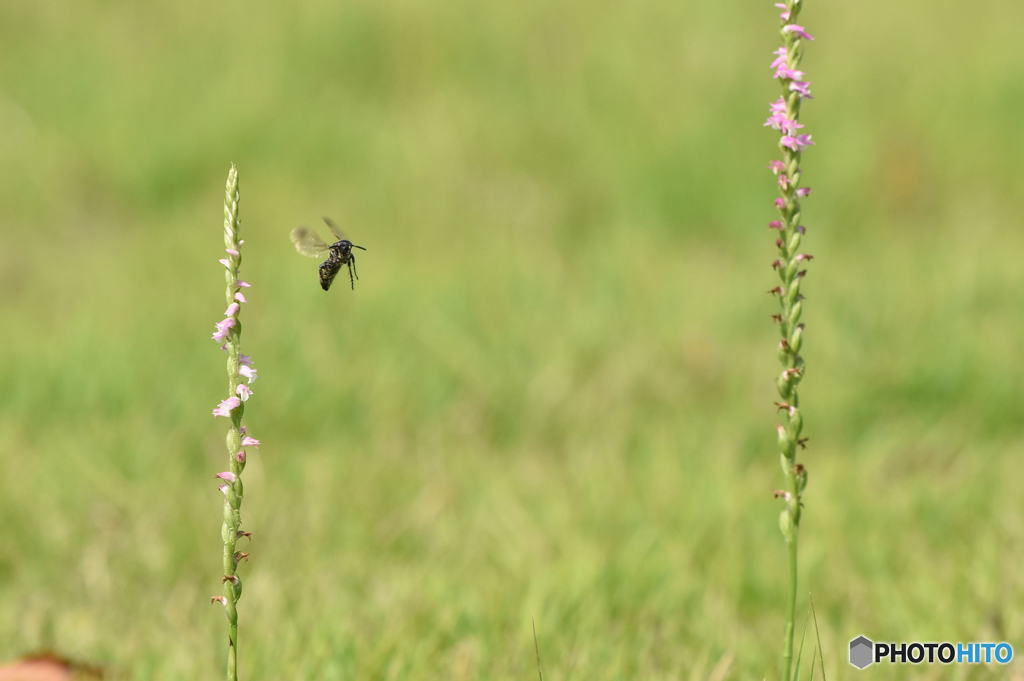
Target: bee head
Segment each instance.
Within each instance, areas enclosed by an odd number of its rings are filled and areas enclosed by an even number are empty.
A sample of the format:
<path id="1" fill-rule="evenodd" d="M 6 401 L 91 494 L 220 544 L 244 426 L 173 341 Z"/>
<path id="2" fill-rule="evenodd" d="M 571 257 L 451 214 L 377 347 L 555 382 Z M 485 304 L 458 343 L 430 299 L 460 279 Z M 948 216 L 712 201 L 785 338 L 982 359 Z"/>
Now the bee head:
<path id="1" fill-rule="evenodd" d="M 341 239 L 332 245 L 331 248 L 336 250 L 344 254 L 350 254 L 352 248 L 358 248 L 362 250 L 366 250 L 364 247 L 357 245 L 346 239 Z"/>

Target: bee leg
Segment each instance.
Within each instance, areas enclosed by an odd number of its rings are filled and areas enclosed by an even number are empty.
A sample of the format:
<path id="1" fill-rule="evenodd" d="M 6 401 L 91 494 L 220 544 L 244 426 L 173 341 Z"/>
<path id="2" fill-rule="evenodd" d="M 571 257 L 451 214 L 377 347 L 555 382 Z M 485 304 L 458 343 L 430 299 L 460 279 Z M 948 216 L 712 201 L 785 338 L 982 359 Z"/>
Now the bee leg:
<path id="1" fill-rule="evenodd" d="M 348 269 L 350 277 L 350 285 L 352 290 L 354 290 L 354 283 L 355 279 L 353 275 L 354 275 L 354 271 L 353 262 L 350 260 L 348 264 Z"/>

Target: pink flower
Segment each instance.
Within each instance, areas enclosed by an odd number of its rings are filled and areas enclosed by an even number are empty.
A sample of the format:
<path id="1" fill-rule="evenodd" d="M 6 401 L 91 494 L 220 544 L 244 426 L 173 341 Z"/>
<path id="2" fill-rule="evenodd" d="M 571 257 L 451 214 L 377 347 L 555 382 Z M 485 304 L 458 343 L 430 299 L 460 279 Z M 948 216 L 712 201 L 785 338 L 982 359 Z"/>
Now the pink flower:
<path id="1" fill-rule="evenodd" d="M 778 208 L 780 208 L 784 207 L 785 203 L 783 199 L 781 198 L 777 198 L 775 199 L 774 200 L 774 205 Z"/>
<path id="2" fill-rule="evenodd" d="M 777 177 L 777 181 L 780 188 L 785 189 L 789 184 L 789 179 L 787 175 L 781 172 Z"/>
<path id="3" fill-rule="evenodd" d="M 222 264 L 225 268 L 230 268 L 230 262 L 226 259 L 221 258 L 223 259 L 218 259 L 218 262 Z"/>
<path id="4" fill-rule="evenodd" d="M 804 134 L 795 136 L 789 135 L 783 136 L 780 141 L 781 145 L 795 151 L 800 151 L 806 147 L 815 144 L 811 139 L 811 135 Z"/>
<path id="5" fill-rule="evenodd" d="M 230 483 L 236 482 L 236 476 L 234 473 L 227 471 L 229 472 L 221 472 L 215 475 L 214 477 L 224 480 Z"/>
<path id="6" fill-rule="evenodd" d="M 797 130 L 805 127 L 804 125 L 793 119 L 788 119 L 788 118 L 781 121 L 779 130 L 790 135 L 794 134 Z"/>
<path id="7" fill-rule="evenodd" d="M 762 126 L 766 127 L 770 127 L 776 130 L 781 130 L 782 123 L 787 119 L 784 113 L 772 113 Z"/>
<path id="8" fill-rule="evenodd" d="M 248 400 L 252 393 L 252 391 L 247 384 L 239 384 L 236 389 L 236 393 L 243 402 Z"/>
<path id="9" fill-rule="evenodd" d="M 770 104 L 770 113 L 786 113 L 787 107 L 784 97 L 780 97 L 771 103 Z"/>
<path id="10" fill-rule="evenodd" d="M 779 79 L 800 80 L 804 75 L 803 71 L 792 69 L 787 66 L 783 65 L 776 68 L 773 78 Z"/>
<path id="11" fill-rule="evenodd" d="M 790 83 L 789 87 L 790 91 L 797 92 L 801 98 L 808 99 L 812 98 L 810 91 L 810 87 L 811 83 L 808 81 L 801 81 L 795 80 Z"/>
<path id="12" fill-rule="evenodd" d="M 785 114 L 777 113 L 769 117 L 766 121 L 764 125 L 780 131 L 786 134 L 793 134 L 797 130 L 805 127 L 794 119 L 790 119 Z"/>
<path id="13" fill-rule="evenodd" d="M 218 416 L 231 417 L 231 411 L 240 406 L 241 401 L 238 397 L 232 396 L 221 401 L 218 405 L 212 412 L 212 416 Z"/>
<path id="14" fill-rule="evenodd" d="M 241 365 L 252 366 L 252 357 L 244 354 L 240 354 L 239 361 Z"/>
<path id="15" fill-rule="evenodd" d="M 241 450 L 235 454 L 235 460 L 243 464 L 246 462 L 246 452 L 243 450 Z"/>
<path id="16" fill-rule="evenodd" d="M 232 302 L 224 312 L 225 317 L 233 317 L 239 313 L 240 305 L 236 302 Z"/>
<path id="17" fill-rule="evenodd" d="M 210 599 L 211 604 L 214 603 L 218 603 L 226 607 L 227 605 L 227 601 L 226 597 L 222 596 L 215 596 Z"/>
<path id="18" fill-rule="evenodd" d="M 257 370 L 253 368 L 249 365 L 242 365 L 239 369 L 239 374 L 247 379 L 250 385 L 256 380 L 257 376 Z"/>
<path id="19" fill-rule="evenodd" d="M 235 317 L 227 317 L 216 324 L 216 331 L 212 334 L 211 338 L 217 341 L 221 341 L 227 338 L 230 329 L 235 326 L 236 322 Z"/>
<path id="20" fill-rule="evenodd" d="M 774 220 L 769 223 L 769 228 L 772 229 L 782 230 L 785 228 L 780 220 Z"/>
<path id="21" fill-rule="evenodd" d="M 260 446 L 260 441 L 254 438 L 249 436 L 245 436 L 242 440 L 242 445 L 247 447 L 251 446 L 256 447 Z"/>
<path id="22" fill-rule="evenodd" d="M 788 21 L 790 17 L 790 12 L 789 12 L 786 4 L 780 2 L 778 3 L 774 3 L 774 6 L 779 9 L 783 10 L 780 15 L 780 18 L 784 21 Z"/>
<path id="23" fill-rule="evenodd" d="M 236 257 L 240 255 L 239 251 L 235 249 L 231 248 L 226 248 L 225 251 L 228 254 Z"/>
<path id="24" fill-rule="evenodd" d="M 803 188 L 798 188 L 796 191 L 796 195 L 801 198 L 810 195 L 812 190 L 808 186 Z"/>
<path id="25" fill-rule="evenodd" d="M 810 34 L 806 32 L 803 26 L 794 24 L 787 24 L 782 29 L 784 33 L 792 33 L 800 38 L 813 41 L 814 39 Z"/>
<path id="26" fill-rule="evenodd" d="M 774 160 L 769 163 L 769 168 L 773 173 L 777 174 L 785 169 L 785 164 L 780 160 Z"/>
<path id="27" fill-rule="evenodd" d="M 776 55 L 776 59 L 771 63 L 770 68 L 778 68 L 785 65 L 788 58 L 787 49 L 784 45 L 772 53 Z"/>
<path id="28" fill-rule="evenodd" d="M 251 287 L 251 284 L 245 281 L 239 280 L 237 281 L 236 282 L 236 286 L 239 287 L 246 288 Z"/>
<path id="29" fill-rule="evenodd" d="M 247 300 L 243 293 L 239 291 L 234 294 L 234 300 L 235 300 L 240 303 L 247 303 Z"/>

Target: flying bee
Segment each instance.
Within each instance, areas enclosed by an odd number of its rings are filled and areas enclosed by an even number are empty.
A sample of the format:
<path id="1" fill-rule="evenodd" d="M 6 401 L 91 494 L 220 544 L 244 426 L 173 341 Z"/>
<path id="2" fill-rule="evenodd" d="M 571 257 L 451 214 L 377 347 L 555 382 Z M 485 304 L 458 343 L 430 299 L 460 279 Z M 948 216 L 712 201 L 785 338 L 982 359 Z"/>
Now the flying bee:
<path id="1" fill-rule="evenodd" d="M 366 250 L 363 246 L 356 245 L 344 237 L 343 233 L 329 217 L 322 218 L 338 241 L 328 245 L 319 236 L 304 226 L 293 229 L 290 235 L 292 243 L 300 254 L 310 257 L 327 257 L 319 267 L 319 276 L 322 289 L 327 291 L 342 266 L 348 266 L 351 286 L 354 290 L 354 281 L 358 279 L 353 248 Z"/>

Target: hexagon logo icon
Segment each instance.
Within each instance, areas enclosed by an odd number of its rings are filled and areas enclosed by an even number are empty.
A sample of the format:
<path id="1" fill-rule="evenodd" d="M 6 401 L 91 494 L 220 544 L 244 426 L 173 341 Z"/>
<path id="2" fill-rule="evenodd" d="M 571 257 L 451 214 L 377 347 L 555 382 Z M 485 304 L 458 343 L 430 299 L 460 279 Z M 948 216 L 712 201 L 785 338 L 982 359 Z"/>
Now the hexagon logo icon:
<path id="1" fill-rule="evenodd" d="M 852 666 L 862 670 L 873 663 L 873 642 L 865 636 L 861 635 L 850 641 L 849 648 L 849 661 Z"/>

